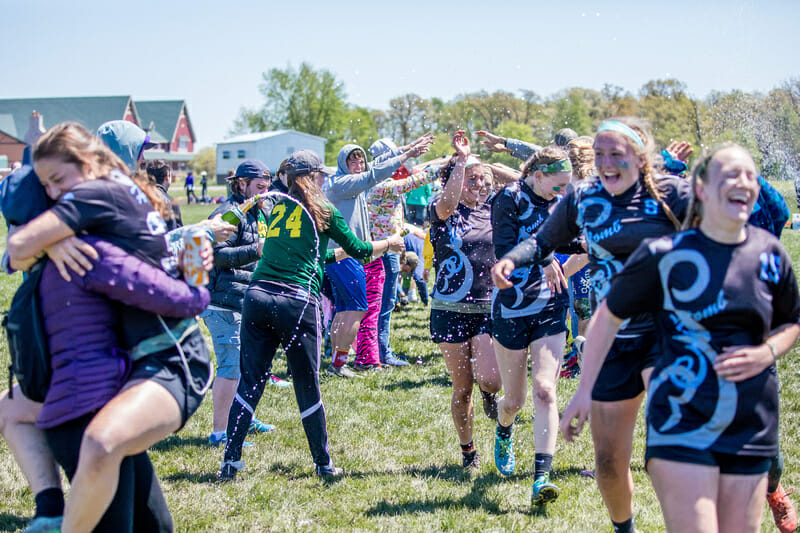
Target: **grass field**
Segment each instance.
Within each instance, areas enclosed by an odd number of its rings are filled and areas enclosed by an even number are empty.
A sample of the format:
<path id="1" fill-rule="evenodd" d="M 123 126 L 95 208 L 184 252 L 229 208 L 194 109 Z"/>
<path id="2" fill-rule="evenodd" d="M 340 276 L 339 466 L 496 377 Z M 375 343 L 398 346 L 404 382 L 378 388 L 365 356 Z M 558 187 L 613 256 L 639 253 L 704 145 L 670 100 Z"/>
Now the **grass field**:
<path id="1" fill-rule="evenodd" d="M 275 433 L 251 438 L 256 444 L 243 452 L 247 466 L 234 483 L 220 485 L 215 479 L 222 451 L 206 445 L 211 426 L 211 402 L 209 396 L 184 429 L 153 447 L 150 453 L 162 483 L 178 531 L 509 531 L 611 531 L 610 523 L 593 480 L 580 476 L 580 470 L 593 466 L 592 446 L 587 430 L 573 446 L 559 439 L 552 480 L 562 488 L 561 498 L 541 514 L 533 512 L 529 504 L 533 468 L 532 409 L 530 400 L 519 416 L 515 437 L 518 472 L 508 480 L 498 476 L 493 463 L 494 424 L 482 416 L 476 416 L 475 443 L 484 460 L 481 469 L 471 474 L 462 471 L 458 443 L 449 412 L 451 386 L 441 357 L 428 337 L 428 309 L 416 303 L 394 315 L 391 341 L 396 351 L 421 360 L 421 364 L 370 374 L 362 379 L 322 378 L 322 392 L 327 414 L 332 457 L 346 474 L 328 485 L 316 478 L 292 391 L 268 387 L 256 413 L 259 419 L 278 425 Z M 781 438 L 786 460 L 784 486 L 800 485 L 800 445 L 794 440 L 799 432 L 800 381 L 796 349 L 781 360 L 782 402 Z M 4 444 L 0 442 L 0 531 L 13 531 L 24 526 L 34 510 L 32 494 Z M 655 495 L 642 465 L 644 430 L 641 422 L 637 427 L 632 468 L 636 487 L 634 502 L 638 527 L 643 531 L 664 531 L 663 522 Z M 20 277 L 0 276 L 0 309 L 6 310 Z M 800 264 L 800 231 L 786 230 L 782 239 L 796 264 Z M 0 390 L 7 388 L 8 352 L 4 334 L 0 340 Z M 182 205 L 186 224 L 206 217 L 212 206 Z M 558 389 L 560 407 L 564 408 L 578 381 L 561 379 Z M 778 183 L 794 212 L 796 201 L 789 183 Z M 775 531 L 765 505 L 764 531 Z M 285 359 L 276 360 L 276 373 L 285 374 Z"/>

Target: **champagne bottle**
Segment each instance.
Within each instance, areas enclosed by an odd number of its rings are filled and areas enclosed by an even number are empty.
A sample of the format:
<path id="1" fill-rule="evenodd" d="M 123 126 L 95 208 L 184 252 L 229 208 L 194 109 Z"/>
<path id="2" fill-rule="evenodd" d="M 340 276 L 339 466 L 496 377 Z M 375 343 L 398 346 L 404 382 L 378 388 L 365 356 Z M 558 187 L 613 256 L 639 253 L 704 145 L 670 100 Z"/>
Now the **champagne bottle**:
<path id="1" fill-rule="evenodd" d="M 245 214 L 256 204 L 266 196 L 262 194 L 257 194 L 238 205 L 233 206 L 221 216 L 223 220 L 233 225 L 238 225 L 245 218 Z"/>

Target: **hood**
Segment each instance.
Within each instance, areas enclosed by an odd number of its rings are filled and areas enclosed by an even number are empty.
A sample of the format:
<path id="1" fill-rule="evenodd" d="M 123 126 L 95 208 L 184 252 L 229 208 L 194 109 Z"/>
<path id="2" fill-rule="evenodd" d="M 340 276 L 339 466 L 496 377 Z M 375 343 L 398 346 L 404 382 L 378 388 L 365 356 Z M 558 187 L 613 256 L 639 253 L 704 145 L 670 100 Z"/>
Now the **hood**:
<path id="1" fill-rule="evenodd" d="M 350 174 L 347 165 L 346 160 L 350 153 L 356 150 L 361 150 L 363 154 L 364 152 L 365 158 L 367 153 L 362 147 L 355 144 L 347 144 L 341 148 L 339 153 L 337 157 L 337 175 L 345 175 Z M 367 168 L 369 168 L 369 163 L 367 163 Z"/>
<path id="2" fill-rule="evenodd" d="M 131 122 L 123 120 L 116 120 L 104 123 L 98 128 L 97 135 L 115 154 L 121 158 L 131 172 L 136 172 L 136 164 L 143 150 L 144 146 L 149 140 L 148 135 L 140 128 Z"/>

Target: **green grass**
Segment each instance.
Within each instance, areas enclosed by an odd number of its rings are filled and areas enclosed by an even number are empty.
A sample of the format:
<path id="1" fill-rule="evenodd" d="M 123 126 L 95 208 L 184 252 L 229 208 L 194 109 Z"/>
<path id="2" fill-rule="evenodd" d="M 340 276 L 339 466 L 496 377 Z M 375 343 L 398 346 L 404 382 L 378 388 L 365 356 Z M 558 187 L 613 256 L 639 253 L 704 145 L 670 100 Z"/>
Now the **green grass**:
<path id="1" fill-rule="evenodd" d="M 256 444 L 243 452 L 247 466 L 235 482 L 223 485 L 214 482 L 222 451 L 205 445 L 211 426 L 211 402 L 209 397 L 181 432 L 152 447 L 151 455 L 162 483 L 178 531 L 318 531 L 322 530 L 453 531 L 610 531 L 610 524 L 594 481 L 579 475 L 581 469 L 593 467 L 593 454 L 588 430 L 573 446 L 558 440 L 553 479 L 562 489 L 562 496 L 543 515 L 532 512 L 529 503 L 533 467 L 532 410 L 530 399 L 520 415 L 516 432 L 517 473 L 509 479 L 500 478 L 493 465 L 493 423 L 482 416 L 476 416 L 475 443 L 483 459 L 482 469 L 470 475 L 460 469 L 460 453 L 449 410 L 451 387 L 441 356 L 428 338 L 428 309 L 414 304 L 393 316 L 392 342 L 397 352 L 421 359 L 423 364 L 372 374 L 362 379 L 346 380 L 323 377 L 322 392 L 327 412 L 331 454 L 346 475 L 329 485 L 314 477 L 310 456 L 292 391 L 267 387 L 256 416 L 279 427 L 274 434 L 251 437 Z M 784 486 L 800 485 L 800 447 L 794 439 L 800 429 L 800 378 L 796 371 L 797 350 L 781 360 L 782 400 L 781 438 L 786 458 Z M 4 444 L 0 445 L 0 531 L 11 531 L 23 526 L 34 511 L 33 498 L 25 481 Z M 643 531 L 664 531 L 659 506 L 642 464 L 644 429 L 641 423 L 637 426 L 632 470 L 636 486 L 634 501 L 638 527 Z M 0 276 L 0 306 L 6 309 L 20 277 Z M 782 239 L 797 265 L 800 261 L 800 231 L 787 230 Z M 182 206 L 185 223 L 205 218 L 213 206 Z M 1 389 L 7 387 L 8 352 L 4 336 L 0 340 Z M 578 382 L 561 379 L 558 389 L 560 407 L 565 405 Z M 790 184 L 778 184 L 795 212 L 795 199 Z M 775 530 L 766 511 L 762 531 Z M 276 372 L 285 374 L 285 359 L 276 360 Z"/>

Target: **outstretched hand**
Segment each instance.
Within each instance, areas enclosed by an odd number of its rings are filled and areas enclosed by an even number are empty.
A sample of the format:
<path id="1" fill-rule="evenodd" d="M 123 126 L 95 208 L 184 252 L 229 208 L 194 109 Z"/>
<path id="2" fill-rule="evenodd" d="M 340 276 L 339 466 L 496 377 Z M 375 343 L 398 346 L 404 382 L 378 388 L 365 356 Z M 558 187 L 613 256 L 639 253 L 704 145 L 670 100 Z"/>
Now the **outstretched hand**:
<path id="1" fill-rule="evenodd" d="M 475 133 L 480 137 L 484 137 L 486 139 L 480 141 L 480 144 L 487 148 L 490 152 L 497 153 L 505 153 L 509 152 L 505 145 L 506 140 L 505 138 L 484 130 L 480 130 Z"/>
<path id="2" fill-rule="evenodd" d="M 452 144 L 455 150 L 457 155 L 464 157 L 468 157 L 471 153 L 471 149 L 469 140 L 466 136 L 466 132 L 463 130 L 458 130 L 453 137 Z"/>
<path id="3" fill-rule="evenodd" d="M 505 289 L 510 288 L 514 285 L 508 279 L 516 267 L 510 259 L 502 259 L 495 264 L 491 271 L 494 284 L 500 289 Z"/>
<path id="4" fill-rule="evenodd" d="M 429 151 L 430 146 L 433 142 L 435 138 L 430 131 L 422 136 L 411 143 L 408 147 L 407 152 L 411 158 L 417 157 Z"/>
<path id="5" fill-rule="evenodd" d="M 689 158 L 694 151 L 694 149 L 690 143 L 686 141 L 672 141 L 666 149 L 672 158 L 683 162 L 687 163 Z"/>

